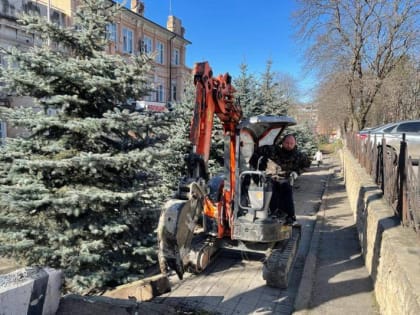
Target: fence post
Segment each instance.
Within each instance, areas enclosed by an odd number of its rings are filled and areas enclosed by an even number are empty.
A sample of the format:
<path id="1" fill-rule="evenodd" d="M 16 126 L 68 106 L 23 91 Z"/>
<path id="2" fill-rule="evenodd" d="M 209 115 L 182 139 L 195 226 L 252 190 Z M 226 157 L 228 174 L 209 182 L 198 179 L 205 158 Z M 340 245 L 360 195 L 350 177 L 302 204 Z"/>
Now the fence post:
<path id="1" fill-rule="evenodd" d="M 375 180 L 376 184 L 380 184 L 382 191 L 383 191 L 382 179 L 383 177 L 383 161 L 382 146 L 379 146 L 375 141 L 374 146 L 375 146 L 377 151 L 376 176 Z"/>
<path id="2" fill-rule="evenodd" d="M 407 185 L 406 180 L 407 182 L 407 167 L 406 163 L 407 159 L 407 150 L 406 135 L 404 132 L 402 135 L 402 139 L 400 147 L 399 159 L 398 164 L 398 170 L 399 184 L 398 199 L 397 210 L 400 217 L 401 221 L 404 226 L 407 224 L 407 198 L 406 193 Z"/>
<path id="3" fill-rule="evenodd" d="M 384 149 L 383 151 L 384 144 L 382 139 L 380 146 L 377 142 L 376 135 L 375 136 L 375 145 L 378 151 L 378 157 L 377 172 L 376 183 L 380 185 L 382 192 L 385 193 L 384 188 L 385 188 L 384 183 Z"/>

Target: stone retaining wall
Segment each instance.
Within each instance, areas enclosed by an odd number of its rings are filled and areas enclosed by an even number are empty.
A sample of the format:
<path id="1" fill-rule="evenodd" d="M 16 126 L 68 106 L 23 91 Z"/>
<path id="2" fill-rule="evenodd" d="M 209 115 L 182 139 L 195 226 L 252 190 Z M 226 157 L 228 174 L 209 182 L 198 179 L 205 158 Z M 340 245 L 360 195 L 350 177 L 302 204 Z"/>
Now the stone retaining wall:
<path id="1" fill-rule="evenodd" d="M 401 227 L 391 208 L 382 197 L 381 191 L 366 172 L 348 150 L 344 149 L 340 154 L 342 163 L 347 193 L 357 226 L 361 246 L 366 266 L 370 274 L 374 284 L 376 299 L 379 305 L 381 314 L 397 315 L 395 314 L 420 314 L 420 239 L 412 229 Z"/>

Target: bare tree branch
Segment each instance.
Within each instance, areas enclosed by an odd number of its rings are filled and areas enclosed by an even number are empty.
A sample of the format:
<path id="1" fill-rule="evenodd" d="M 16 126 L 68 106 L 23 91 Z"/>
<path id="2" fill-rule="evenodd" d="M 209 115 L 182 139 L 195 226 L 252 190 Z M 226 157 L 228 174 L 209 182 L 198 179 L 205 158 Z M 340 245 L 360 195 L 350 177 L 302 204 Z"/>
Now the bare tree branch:
<path id="1" fill-rule="evenodd" d="M 326 77 L 338 72 L 345 75 L 346 95 L 349 116 L 345 118 L 343 123 L 350 129 L 357 130 L 365 126 L 367 117 L 384 82 L 401 62 L 409 56 L 418 53 L 419 43 L 419 0 L 298 0 L 299 8 L 295 15 L 297 24 L 299 28 L 296 34 L 307 42 L 305 53 L 308 68 L 316 69 L 319 75 Z"/>

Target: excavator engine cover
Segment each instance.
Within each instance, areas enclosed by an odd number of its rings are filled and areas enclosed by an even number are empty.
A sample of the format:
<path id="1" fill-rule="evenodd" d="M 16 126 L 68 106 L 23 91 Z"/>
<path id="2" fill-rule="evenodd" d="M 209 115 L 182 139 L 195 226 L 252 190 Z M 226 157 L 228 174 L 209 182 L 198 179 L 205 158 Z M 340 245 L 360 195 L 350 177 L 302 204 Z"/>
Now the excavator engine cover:
<path id="1" fill-rule="evenodd" d="M 272 219 L 258 220 L 251 222 L 247 221 L 246 219 L 238 218 L 234 224 L 232 239 L 236 239 L 245 241 L 256 242 L 261 242 L 266 243 L 275 242 L 291 238 L 292 227 L 290 226 L 284 225 L 284 222 L 280 222 L 276 219 Z"/>

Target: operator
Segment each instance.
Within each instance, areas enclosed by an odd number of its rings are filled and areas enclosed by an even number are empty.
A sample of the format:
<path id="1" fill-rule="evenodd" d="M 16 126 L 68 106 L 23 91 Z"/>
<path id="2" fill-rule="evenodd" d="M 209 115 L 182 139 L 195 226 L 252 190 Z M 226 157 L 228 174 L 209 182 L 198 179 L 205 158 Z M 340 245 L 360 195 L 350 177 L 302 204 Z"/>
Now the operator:
<path id="1" fill-rule="evenodd" d="M 280 146 L 276 145 L 267 145 L 258 148 L 250 159 L 250 163 L 256 170 L 258 166 L 260 170 L 275 169 L 284 177 L 296 180 L 303 170 L 310 167 L 311 161 L 306 154 L 298 150 L 296 143 L 296 139 L 293 134 L 288 134 L 283 138 Z M 287 215 L 286 220 L 288 224 L 297 224 L 296 220 L 293 196 L 292 185 L 290 181 L 286 180 L 279 180 L 277 176 L 273 176 L 273 194 L 270 203 L 270 209 L 275 216 L 284 211 Z"/>

